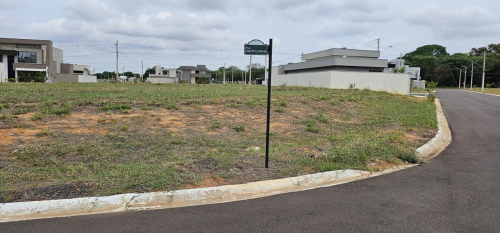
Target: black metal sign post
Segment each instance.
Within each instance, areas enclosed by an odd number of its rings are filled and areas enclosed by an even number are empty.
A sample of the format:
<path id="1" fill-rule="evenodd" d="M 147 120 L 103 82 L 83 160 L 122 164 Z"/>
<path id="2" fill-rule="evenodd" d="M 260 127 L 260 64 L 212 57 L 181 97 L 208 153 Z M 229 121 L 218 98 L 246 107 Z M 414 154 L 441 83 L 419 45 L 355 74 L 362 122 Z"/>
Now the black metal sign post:
<path id="1" fill-rule="evenodd" d="M 269 169 L 269 146 L 270 126 L 270 122 L 271 100 L 271 81 L 272 59 L 272 45 L 273 41 L 271 38 L 269 41 L 269 45 L 264 44 L 262 41 L 255 39 L 244 45 L 244 55 L 269 55 L 268 79 L 267 83 L 268 87 L 267 113 L 267 119 L 266 142 L 266 156 L 265 167 Z"/>
<path id="2" fill-rule="evenodd" d="M 272 64 L 272 55 L 273 39 L 270 39 L 269 42 L 268 51 L 267 51 L 269 56 L 268 77 L 267 83 L 268 89 L 267 110 L 267 121 L 266 142 L 266 158 L 265 167 L 269 169 L 269 147 L 270 127 L 270 121 L 271 101 L 271 84 Z"/>

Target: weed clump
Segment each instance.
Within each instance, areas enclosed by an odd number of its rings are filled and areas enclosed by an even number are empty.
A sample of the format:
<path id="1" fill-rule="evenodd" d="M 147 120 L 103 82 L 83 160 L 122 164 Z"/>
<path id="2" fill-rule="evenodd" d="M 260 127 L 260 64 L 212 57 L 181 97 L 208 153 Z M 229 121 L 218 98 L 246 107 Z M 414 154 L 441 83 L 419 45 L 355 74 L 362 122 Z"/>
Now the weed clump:
<path id="1" fill-rule="evenodd" d="M 178 110 L 179 108 L 177 104 L 173 101 L 168 101 L 166 102 L 164 107 L 167 109 L 172 110 Z"/>
<path id="2" fill-rule="evenodd" d="M 100 109 L 104 111 L 121 110 L 127 110 L 132 109 L 132 107 L 131 105 L 122 103 L 118 104 L 114 104 L 106 103 L 105 105 L 100 108 Z"/>
<path id="3" fill-rule="evenodd" d="M 212 122 L 210 126 L 211 129 L 218 129 L 222 128 L 222 122 L 218 120 L 213 122 Z"/>
<path id="4" fill-rule="evenodd" d="M 238 125 L 234 127 L 233 126 L 233 130 L 235 130 L 237 132 L 241 132 L 245 131 L 245 126 L 242 124 L 240 124 Z"/>

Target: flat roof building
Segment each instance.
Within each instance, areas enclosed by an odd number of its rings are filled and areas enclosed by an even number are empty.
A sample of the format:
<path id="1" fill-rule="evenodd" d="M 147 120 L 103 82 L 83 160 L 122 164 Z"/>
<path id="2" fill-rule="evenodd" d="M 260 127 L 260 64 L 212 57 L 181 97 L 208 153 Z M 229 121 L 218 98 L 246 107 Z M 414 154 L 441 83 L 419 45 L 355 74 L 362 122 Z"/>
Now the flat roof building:
<path id="1" fill-rule="evenodd" d="M 410 90 L 410 78 L 408 74 L 392 73 L 384 73 L 384 70 L 388 68 L 388 60 L 384 59 L 380 59 L 380 51 L 348 49 L 342 48 L 334 48 L 326 50 L 302 55 L 302 62 L 272 67 L 272 86 L 284 85 L 327 88 L 338 89 L 350 89 L 348 88 L 368 89 L 376 91 L 386 91 L 392 93 L 408 95 Z M 262 83 L 267 85 L 268 79 L 266 72 L 266 81 Z"/>
<path id="2" fill-rule="evenodd" d="M 162 65 L 156 65 L 155 68 L 155 73 L 150 73 L 148 78 L 148 82 L 155 83 L 177 83 L 177 73 L 176 69 L 165 69 L 160 66 Z"/>
<path id="3" fill-rule="evenodd" d="M 181 71 L 181 80 L 184 80 L 188 82 L 188 83 L 195 84 L 199 83 L 200 79 L 200 78 L 204 77 L 208 78 L 208 81 L 210 81 L 210 74 L 207 74 L 208 68 L 207 70 L 206 65 L 198 65 L 196 66 L 182 66 L 178 69 Z"/>
<path id="4" fill-rule="evenodd" d="M 388 66 L 388 59 L 379 59 L 380 55 L 380 51 L 347 49 L 343 48 L 334 48 L 326 50 L 302 55 L 303 62 L 279 66 L 280 74 L 287 74 L 308 72 L 331 71 L 343 71 L 366 72 L 383 72 Z"/>

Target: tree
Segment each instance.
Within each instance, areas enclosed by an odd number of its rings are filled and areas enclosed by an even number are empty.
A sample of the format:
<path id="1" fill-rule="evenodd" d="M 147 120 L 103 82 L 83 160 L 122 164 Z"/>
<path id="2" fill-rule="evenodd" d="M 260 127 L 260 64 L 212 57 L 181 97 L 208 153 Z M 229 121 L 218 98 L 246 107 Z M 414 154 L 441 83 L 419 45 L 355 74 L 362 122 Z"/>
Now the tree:
<path id="1" fill-rule="evenodd" d="M 123 74 L 123 75 L 129 78 L 131 77 L 135 77 L 135 74 L 132 72 L 128 71 L 124 73 Z"/>
<path id="2" fill-rule="evenodd" d="M 431 56 L 440 57 L 449 56 L 449 52 L 447 54 L 446 47 L 439 45 L 434 44 L 432 45 L 427 45 L 419 47 L 414 51 L 406 54 L 402 58 L 411 62 L 412 58 L 418 56 Z"/>
<path id="3" fill-rule="evenodd" d="M 156 68 L 154 67 L 150 68 L 147 68 L 144 74 L 143 73 L 143 78 L 146 79 L 149 77 L 149 74 L 155 74 L 156 72 Z"/>
<path id="4" fill-rule="evenodd" d="M 436 68 L 440 65 L 440 61 L 437 57 L 433 56 L 415 56 L 410 63 L 410 66 L 415 67 L 420 67 L 421 69 L 421 78 L 427 81 L 435 81 L 434 74 Z"/>
<path id="5" fill-rule="evenodd" d="M 443 65 L 436 68 L 435 73 L 435 81 L 441 86 L 449 86 L 456 85 L 458 84 L 458 80 L 455 80 L 455 79 L 452 72 L 453 70 L 451 66 L 447 65 Z"/>

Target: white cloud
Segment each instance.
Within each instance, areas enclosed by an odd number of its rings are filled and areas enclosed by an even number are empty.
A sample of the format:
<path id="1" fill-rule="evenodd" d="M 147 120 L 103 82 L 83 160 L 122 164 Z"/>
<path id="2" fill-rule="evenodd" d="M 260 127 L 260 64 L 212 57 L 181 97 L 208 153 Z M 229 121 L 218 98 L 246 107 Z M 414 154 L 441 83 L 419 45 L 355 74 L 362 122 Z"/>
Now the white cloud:
<path id="1" fill-rule="evenodd" d="M 329 21 L 322 23 L 322 25 L 311 31 L 311 35 L 315 36 L 328 37 L 332 38 L 333 37 L 345 37 L 358 36 L 367 33 L 370 29 L 369 24 L 365 23 L 354 23 L 337 20 L 338 21 Z"/>
<path id="2" fill-rule="evenodd" d="M 26 6 L 26 4 L 25 0 L 15 0 L 17 1 L 11 0 L 0 0 L 0 10 L 7 10 L 18 9 Z"/>
<path id="3" fill-rule="evenodd" d="M 485 8 L 477 6 L 471 7 L 466 7 L 461 9 L 443 8 L 437 5 L 426 5 L 419 8 L 412 10 L 407 14 L 406 19 L 410 24 L 415 25 L 423 26 L 432 31 L 435 36 L 439 38 L 451 39 L 456 38 L 469 38 L 488 35 L 496 35 L 500 34 L 499 28 L 500 26 L 500 17 L 495 13 Z"/>
<path id="4" fill-rule="evenodd" d="M 327 39 L 328 40 L 323 40 L 318 43 L 318 46 L 323 50 L 333 48 L 342 48 L 342 45 L 339 43 L 335 41 Z"/>
<path id="5" fill-rule="evenodd" d="M 118 13 L 111 9 L 108 5 L 97 0 L 70 0 L 65 2 L 63 8 L 66 13 L 66 17 L 69 19 L 81 20 L 90 22 L 94 22 L 101 21 L 110 17 Z"/>
<path id="6" fill-rule="evenodd" d="M 110 34 L 156 38 L 161 38 L 165 40 L 189 41 L 204 40 L 210 40 L 224 36 L 231 36 L 230 27 L 230 21 L 227 16 L 218 14 L 204 14 L 194 15 L 191 13 L 171 13 L 163 12 L 156 15 L 145 15 L 133 16 L 123 15 L 107 20 L 102 25 L 103 32 Z"/>

